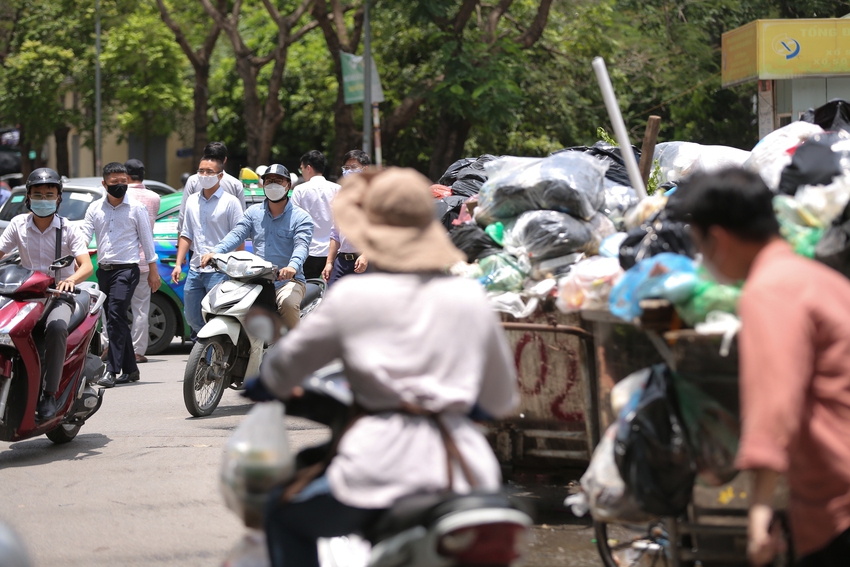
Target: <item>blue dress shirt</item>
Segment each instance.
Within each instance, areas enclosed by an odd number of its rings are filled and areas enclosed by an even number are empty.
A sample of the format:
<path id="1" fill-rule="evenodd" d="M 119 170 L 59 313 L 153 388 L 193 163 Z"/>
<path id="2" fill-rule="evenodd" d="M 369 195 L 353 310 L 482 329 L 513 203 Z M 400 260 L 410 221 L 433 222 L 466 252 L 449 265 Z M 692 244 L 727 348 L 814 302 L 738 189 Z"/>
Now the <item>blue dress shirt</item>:
<path id="1" fill-rule="evenodd" d="M 250 237 L 253 242 L 254 253 L 260 257 L 281 269 L 288 266 L 296 270 L 295 280 L 305 282 L 302 266 L 308 255 L 313 231 L 313 222 L 308 213 L 288 202 L 282 214 L 275 217 L 270 212 L 267 201 L 248 208 L 242 218 L 237 224 L 213 250 L 217 253 L 225 253 L 233 250 Z M 283 287 L 288 281 L 277 281 L 275 288 Z"/>

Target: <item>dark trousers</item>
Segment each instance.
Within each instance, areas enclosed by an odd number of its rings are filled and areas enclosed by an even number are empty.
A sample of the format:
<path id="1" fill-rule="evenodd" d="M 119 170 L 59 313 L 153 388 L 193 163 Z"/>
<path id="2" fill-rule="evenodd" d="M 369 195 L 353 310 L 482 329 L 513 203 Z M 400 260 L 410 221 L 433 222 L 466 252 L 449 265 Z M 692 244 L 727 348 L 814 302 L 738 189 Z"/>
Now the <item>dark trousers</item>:
<path id="1" fill-rule="evenodd" d="M 351 507 L 341 503 L 328 493 L 318 495 L 303 501 L 299 501 L 284 505 L 274 505 L 281 495 L 279 490 L 274 492 L 266 511 L 265 529 L 272 567 L 319 567 L 317 544 L 317 538 L 346 536 L 356 532 L 372 524 L 383 510 L 364 509 Z"/>
<path id="2" fill-rule="evenodd" d="M 796 567 L 846 567 L 850 562 L 850 528 L 839 535 L 834 539 L 824 548 L 818 551 L 805 556 L 800 559 L 796 562 Z"/>
<path id="3" fill-rule="evenodd" d="M 339 254 L 334 262 L 332 272 L 328 282 L 328 287 L 341 278 L 347 275 L 354 274 L 356 259 L 352 260 L 346 260 L 343 254 Z"/>
<path id="4" fill-rule="evenodd" d="M 107 332 L 110 340 L 108 352 L 107 371 L 115 374 L 136 372 L 138 369 L 133 348 L 131 331 L 127 319 L 127 314 L 135 289 L 139 282 L 140 274 L 138 266 L 111 270 L 98 269 L 96 274 L 100 290 L 107 295 L 106 310 Z"/>
<path id="5" fill-rule="evenodd" d="M 44 391 L 54 395 L 58 390 L 59 385 L 63 370 L 65 358 L 68 332 L 68 323 L 73 313 L 72 308 L 66 301 L 58 300 L 53 303 L 49 313 L 44 318 L 45 326 L 44 330 L 45 346 L 43 361 L 43 367 Z"/>
<path id="6" fill-rule="evenodd" d="M 327 261 L 327 257 L 322 257 L 308 256 L 303 265 L 303 271 L 306 279 L 321 279 L 321 275 Z"/>

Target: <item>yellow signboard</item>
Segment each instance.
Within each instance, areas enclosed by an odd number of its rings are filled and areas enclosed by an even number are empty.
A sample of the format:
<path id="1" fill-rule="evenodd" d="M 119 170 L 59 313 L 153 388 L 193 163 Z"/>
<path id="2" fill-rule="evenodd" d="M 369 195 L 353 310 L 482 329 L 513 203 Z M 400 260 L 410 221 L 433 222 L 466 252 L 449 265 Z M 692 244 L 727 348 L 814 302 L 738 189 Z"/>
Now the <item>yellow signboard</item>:
<path id="1" fill-rule="evenodd" d="M 758 20 L 723 35 L 722 42 L 722 86 L 730 86 L 757 79 L 765 80 L 810 77 L 850 76 L 850 19 L 801 19 L 797 20 Z"/>

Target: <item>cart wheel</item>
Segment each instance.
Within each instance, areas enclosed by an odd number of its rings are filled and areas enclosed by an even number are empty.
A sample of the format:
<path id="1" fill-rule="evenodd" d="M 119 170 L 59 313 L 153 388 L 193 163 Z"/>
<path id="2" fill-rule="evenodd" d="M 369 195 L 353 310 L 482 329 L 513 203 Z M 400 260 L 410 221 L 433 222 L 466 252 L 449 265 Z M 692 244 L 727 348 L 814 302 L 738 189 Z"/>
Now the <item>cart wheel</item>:
<path id="1" fill-rule="evenodd" d="M 630 567 L 650 564 L 659 567 L 667 567 L 671 565 L 666 553 L 666 549 L 669 545 L 666 539 L 666 531 L 661 523 L 631 526 L 594 521 L 594 528 L 598 552 L 605 567 Z M 616 533 L 609 533 L 609 526 L 616 528 Z"/>

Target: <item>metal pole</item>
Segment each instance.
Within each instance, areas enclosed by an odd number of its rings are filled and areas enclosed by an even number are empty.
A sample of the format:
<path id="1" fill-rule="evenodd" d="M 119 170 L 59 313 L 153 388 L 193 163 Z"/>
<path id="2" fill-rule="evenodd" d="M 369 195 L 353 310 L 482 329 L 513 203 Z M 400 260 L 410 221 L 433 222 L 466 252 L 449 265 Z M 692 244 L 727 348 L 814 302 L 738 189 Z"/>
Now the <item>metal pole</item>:
<path id="1" fill-rule="evenodd" d="M 592 66 L 596 74 L 602 94 L 616 137 L 621 149 L 621 153 L 632 185 L 640 199 L 647 198 L 646 190 L 640 174 L 639 166 L 631 149 L 631 144 L 604 60 L 602 57 L 595 57 L 592 62 Z"/>
<path id="2" fill-rule="evenodd" d="M 95 118 L 96 122 L 95 129 L 95 176 L 99 176 L 102 166 L 102 148 L 101 125 L 101 68 L 100 63 L 101 41 L 100 0 L 95 0 L 96 20 L 96 45 L 95 100 Z"/>
<path id="3" fill-rule="evenodd" d="M 379 169 L 382 165 L 381 129 L 380 124 L 379 107 L 378 103 L 373 103 L 372 108 L 372 112 L 374 132 L 374 142 L 375 150 L 374 163 Z"/>
<path id="4" fill-rule="evenodd" d="M 371 85 L 371 35 L 369 9 L 369 0 L 364 0 L 364 54 L 363 58 L 364 70 L 363 126 L 363 151 L 371 155 L 372 138 L 371 125 L 372 98 Z"/>

